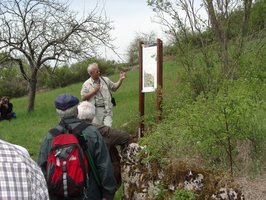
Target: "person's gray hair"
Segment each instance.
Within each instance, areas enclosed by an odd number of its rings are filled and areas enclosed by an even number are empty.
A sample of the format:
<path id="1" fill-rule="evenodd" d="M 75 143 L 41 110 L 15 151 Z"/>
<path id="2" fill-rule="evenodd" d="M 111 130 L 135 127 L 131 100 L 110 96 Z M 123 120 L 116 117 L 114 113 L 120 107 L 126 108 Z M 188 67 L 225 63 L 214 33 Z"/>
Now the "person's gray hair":
<path id="1" fill-rule="evenodd" d="M 56 111 L 58 114 L 60 118 L 60 119 L 73 116 L 77 116 L 77 105 L 74 106 L 69 108 L 64 111 L 59 109 L 56 109 Z"/>
<path id="2" fill-rule="evenodd" d="M 91 103 L 87 101 L 85 101 L 81 102 L 78 106 L 78 118 L 82 120 L 91 120 L 89 121 L 93 120 L 93 119 L 95 115 L 95 106 Z"/>
<path id="3" fill-rule="evenodd" d="M 96 63 L 92 63 L 91 65 L 90 63 L 87 69 L 88 74 L 91 75 L 91 73 L 94 68 L 98 68 L 98 64 Z"/>

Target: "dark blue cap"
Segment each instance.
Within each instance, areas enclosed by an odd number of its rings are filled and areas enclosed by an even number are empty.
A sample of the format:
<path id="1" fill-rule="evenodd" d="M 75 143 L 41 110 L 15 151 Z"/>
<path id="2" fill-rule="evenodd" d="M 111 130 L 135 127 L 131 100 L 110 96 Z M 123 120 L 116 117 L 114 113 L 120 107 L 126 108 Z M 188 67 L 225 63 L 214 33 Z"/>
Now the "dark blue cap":
<path id="1" fill-rule="evenodd" d="M 66 110 L 78 104 L 79 104 L 79 102 L 78 98 L 70 94 L 61 94 L 63 95 L 59 95 L 56 99 L 55 102 L 55 106 L 57 109 L 65 111 Z"/>

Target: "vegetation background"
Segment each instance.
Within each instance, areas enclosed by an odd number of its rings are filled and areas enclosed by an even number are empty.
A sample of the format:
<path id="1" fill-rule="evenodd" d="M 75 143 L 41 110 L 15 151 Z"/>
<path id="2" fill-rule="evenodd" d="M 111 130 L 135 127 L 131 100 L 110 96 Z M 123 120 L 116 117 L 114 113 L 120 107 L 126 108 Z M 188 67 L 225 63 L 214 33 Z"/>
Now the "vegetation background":
<path id="1" fill-rule="evenodd" d="M 227 19 L 220 17 L 223 35 L 222 40 L 216 39 L 220 32 L 214 29 L 207 29 L 203 32 L 196 33 L 182 26 L 182 22 L 177 20 L 180 32 L 172 32 L 176 40 L 169 44 L 164 44 L 162 123 L 155 124 L 156 115 L 155 106 L 156 93 L 145 93 L 145 136 L 139 140 L 140 144 L 146 145 L 150 156 L 146 161 L 153 162 L 164 169 L 181 161 L 189 165 L 196 165 L 209 170 L 220 171 L 226 176 L 233 177 L 265 177 L 266 163 L 265 159 L 266 153 L 265 143 L 266 139 L 266 43 L 265 21 L 266 5 L 265 1 L 256 1 L 251 8 L 249 28 L 242 33 L 240 23 L 245 13 L 241 7 L 231 12 Z M 33 112 L 27 112 L 28 97 L 24 95 L 28 93 L 28 84 L 19 73 L 18 66 L 11 63 L 0 63 L 0 96 L 9 95 L 14 106 L 14 110 L 17 114 L 17 119 L 9 121 L 0 121 L 0 138 L 23 146 L 28 149 L 33 159 L 37 158 L 40 144 L 49 129 L 55 125 L 58 121 L 54 106 L 54 100 L 58 94 L 70 93 L 79 97 L 82 83 L 88 78 L 86 72 L 87 64 L 93 62 L 99 62 L 102 74 L 108 76 L 116 82 L 120 70 L 127 70 L 127 78 L 118 92 L 114 94 L 117 104 L 114 110 L 114 122 L 113 127 L 123 129 L 135 135 L 140 121 L 138 114 L 138 77 L 139 73 L 136 67 L 138 63 L 138 41 L 148 42 L 154 40 L 153 35 L 146 35 L 136 38 L 129 49 L 129 63 L 118 63 L 98 58 L 90 58 L 69 66 L 67 65 L 54 68 L 47 66 L 41 70 L 37 77 L 38 81 L 35 106 Z M 175 8 L 167 1 L 149 1 L 150 6 L 154 6 L 154 10 L 168 12 L 170 8 Z M 173 199 L 177 199 L 184 195 L 189 195 L 188 199 L 195 199 L 196 195 L 176 191 L 173 195 Z M 161 196 L 165 195 L 164 188 L 160 188 Z M 0 60 L 6 56 L 3 52 L 0 56 Z"/>

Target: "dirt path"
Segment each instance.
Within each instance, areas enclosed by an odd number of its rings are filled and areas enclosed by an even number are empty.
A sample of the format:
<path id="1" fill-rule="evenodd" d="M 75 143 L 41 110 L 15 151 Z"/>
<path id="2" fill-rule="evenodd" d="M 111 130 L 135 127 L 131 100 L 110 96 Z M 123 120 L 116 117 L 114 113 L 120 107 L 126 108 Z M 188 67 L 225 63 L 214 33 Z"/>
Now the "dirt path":
<path id="1" fill-rule="evenodd" d="M 264 174 L 254 179 L 243 177 L 241 177 L 234 180 L 239 184 L 240 188 L 239 188 L 242 192 L 244 195 L 246 200 L 266 200 L 266 173 L 264 173 Z"/>

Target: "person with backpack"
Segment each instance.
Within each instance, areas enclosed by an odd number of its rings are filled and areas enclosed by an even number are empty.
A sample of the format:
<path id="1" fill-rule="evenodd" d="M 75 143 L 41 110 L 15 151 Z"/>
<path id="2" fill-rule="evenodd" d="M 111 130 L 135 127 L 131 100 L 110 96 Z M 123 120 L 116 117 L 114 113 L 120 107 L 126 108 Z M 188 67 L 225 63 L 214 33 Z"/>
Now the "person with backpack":
<path id="1" fill-rule="evenodd" d="M 98 128 L 99 132 L 101 133 L 109 151 L 112 163 L 114 174 L 115 177 L 117 182 L 117 185 L 119 188 L 122 182 L 120 162 L 121 158 L 117 149 L 116 146 L 120 145 L 120 150 L 123 151 L 129 143 L 136 142 L 136 138 L 135 138 L 128 133 L 124 131 L 107 126 L 92 123 L 95 114 L 95 106 L 91 103 L 87 101 L 82 101 L 78 106 L 78 118 L 88 123 L 93 125 Z"/>
<path id="2" fill-rule="evenodd" d="M 107 126 L 112 126 L 112 115 L 113 117 L 112 107 L 116 105 L 115 100 L 112 96 L 111 90 L 113 92 L 114 92 L 121 86 L 123 81 L 126 77 L 126 73 L 121 71 L 120 76 L 117 82 L 113 82 L 107 77 L 102 77 L 100 71 L 99 67 L 97 63 L 93 63 L 88 66 L 87 70 L 90 77 L 90 78 L 83 83 L 81 90 L 81 97 L 83 101 L 87 100 L 88 101 L 95 105 L 96 109 L 96 114 L 93 120 L 93 123 L 98 124 L 103 124 Z"/>
<path id="3" fill-rule="evenodd" d="M 78 111 L 77 108 L 79 101 L 76 97 L 70 94 L 62 94 L 57 97 L 55 101 L 56 110 L 61 120 L 57 126 L 49 131 L 40 148 L 38 159 L 38 163 L 42 170 L 46 179 L 49 191 L 50 199 L 60 200 L 62 199 L 81 200 L 113 200 L 116 190 L 116 182 L 113 174 L 111 162 L 107 147 L 106 146 L 101 135 L 96 127 L 83 122 L 77 118 Z"/>

